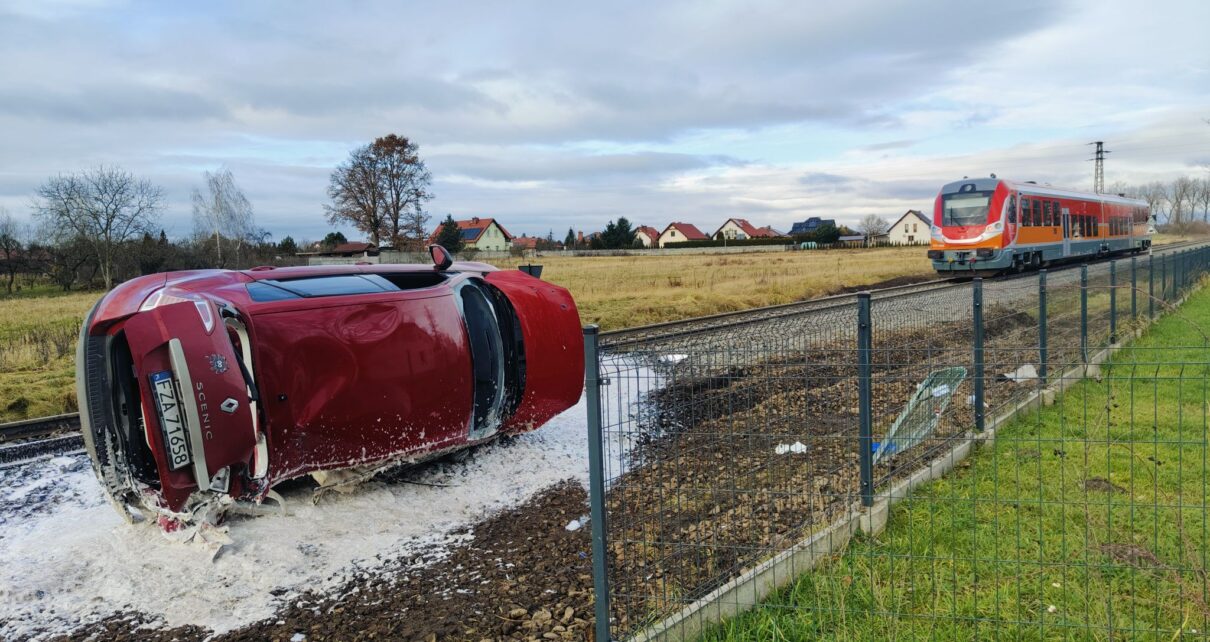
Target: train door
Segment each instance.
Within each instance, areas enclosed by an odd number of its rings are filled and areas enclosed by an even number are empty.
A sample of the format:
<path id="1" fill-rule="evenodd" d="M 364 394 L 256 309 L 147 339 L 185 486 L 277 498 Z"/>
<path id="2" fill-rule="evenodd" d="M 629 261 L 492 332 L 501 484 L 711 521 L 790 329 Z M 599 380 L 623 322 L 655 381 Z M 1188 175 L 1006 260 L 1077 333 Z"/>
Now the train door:
<path id="1" fill-rule="evenodd" d="M 1071 234 L 1070 209 L 1063 206 L 1062 211 L 1062 257 L 1069 257 L 1071 253 L 1070 242 Z"/>

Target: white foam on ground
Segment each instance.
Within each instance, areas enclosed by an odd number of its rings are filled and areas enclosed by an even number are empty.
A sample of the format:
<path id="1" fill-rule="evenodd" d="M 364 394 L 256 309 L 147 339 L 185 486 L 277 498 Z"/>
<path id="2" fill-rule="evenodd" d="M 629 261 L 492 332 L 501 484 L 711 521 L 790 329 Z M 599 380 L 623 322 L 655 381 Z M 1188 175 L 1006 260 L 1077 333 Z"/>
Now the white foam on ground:
<path id="1" fill-rule="evenodd" d="M 45 632 L 60 632 L 116 612 L 138 611 L 171 625 L 199 624 L 221 632 L 272 616 L 283 599 L 302 591 L 333 586 L 357 570 L 373 568 L 403 552 L 442 546 L 451 531 L 477 522 L 493 512 L 524 502 L 537 491 L 569 478 L 587 481 L 585 406 L 582 401 L 534 432 L 516 437 L 507 445 L 497 444 L 479 448 L 462 464 L 434 466 L 415 480 L 444 486 L 439 487 L 397 482 L 369 482 L 350 494 L 328 493 L 314 506 L 306 493 L 287 496 L 288 515 L 232 519 L 229 531 L 235 542 L 212 562 L 204 549 L 167 540 L 153 525 L 126 525 L 104 497 L 84 455 L 69 460 L 76 466 L 65 472 L 64 457 L 25 464 L 21 470 L 0 471 L 0 483 L 13 482 L 0 496 L 9 507 L 53 486 L 32 513 L 0 522 L 0 639 L 23 638 Z"/>
<path id="2" fill-rule="evenodd" d="M 534 432 L 518 436 L 509 443 L 481 447 L 464 463 L 429 466 L 414 480 L 439 486 L 394 482 L 368 482 L 349 494 L 331 492 L 312 505 L 309 492 L 286 495 L 288 515 L 231 519 L 229 532 L 234 542 L 212 561 L 209 550 L 167 540 L 154 525 L 127 525 L 106 500 L 84 455 L 46 459 L 0 471 L 0 560 L 0 639 L 39 637 L 62 632 L 116 613 L 140 612 L 171 626 L 197 624 L 221 633 L 274 615 L 277 608 L 301 591 L 330 589 L 359 570 L 372 569 L 411 551 L 435 554 L 453 542 L 450 532 L 477 523 L 497 511 L 522 503 L 541 490 L 569 478 L 587 484 L 586 407 L 582 400 Z M 605 403 L 624 416 L 657 379 L 642 368 L 644 385 L 619 396 L 615 386 Z M 626 468 L 631 446 L 609 443 L 607 467 L 614 475 Z"/>

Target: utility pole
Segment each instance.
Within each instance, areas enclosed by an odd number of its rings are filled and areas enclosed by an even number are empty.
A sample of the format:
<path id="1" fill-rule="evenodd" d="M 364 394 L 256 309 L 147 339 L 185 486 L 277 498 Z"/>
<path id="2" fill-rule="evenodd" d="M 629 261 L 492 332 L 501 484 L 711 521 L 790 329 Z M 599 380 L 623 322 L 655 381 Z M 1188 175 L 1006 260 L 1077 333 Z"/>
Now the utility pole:
<path id="1" fill-rule="evenodd" d="M 1094 193 L 1101 194 L 1104 190 L 1104 162 L 1105 154 L 1112 153 L 1104 149 L 1104 141 L 1096 141 L 1088 145 L 1096 145 L 1095 157 L 1087 160 L 1095 162 L 1094 177 Z"/>

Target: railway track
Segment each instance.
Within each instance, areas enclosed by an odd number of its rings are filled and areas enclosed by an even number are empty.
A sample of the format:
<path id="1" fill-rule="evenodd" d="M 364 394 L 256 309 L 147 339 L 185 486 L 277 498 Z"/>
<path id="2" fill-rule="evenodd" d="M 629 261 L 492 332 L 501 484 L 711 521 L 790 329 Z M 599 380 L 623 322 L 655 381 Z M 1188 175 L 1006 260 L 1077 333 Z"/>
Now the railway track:
<path id="1" fill-rule="evenodd" d="M 0 424 L 0 466 L 49 454 L 62 454 L 79 451 L 83 451 L 84 445 L 80 430 L 80 422 L 78 413 L 69 413 L 48 417 L 36 418 L 15 422 Z"/>
<path id="2" fill-rule="evenodd" d="M 684 337 L 703 332 L 745 326 L 851 304 L 856 292 L 849 292 L 802 301 L 635 327 L 601 333 L 601 344 L 616 348 L 631 344 L 674 337 Z M 872 299 L 878 300 L 941 290 L 957 286 L 971 279 L 961 277 L 947 277 L 903 285 L 870 290 Z M 1184 241 L 1152 247 L 1153 254 L 1161 255 L 1187 248 L 1206 245 L 1208 241 Z M 1080 268 L 1080 262 L 1050 268 L 1051 274 Z M 1031 273 L 998 277 L 1002 281 L 1029 277 Z M 1088 261 L 1089 264 L 1110 260 Z"/>
<path id="3" fill-rule="evenodd" d="M 675 336 L 679 337 L 726 328 L 746 326 L 852 304 L 855 293 L 845 293 L 803 301 L 667 322 L 601 333 L 601 343 L 614 347 Z M 52 416 L 0 424 L 0 465 L 45 455 L 83 451 L 78 412 Z M 878 300 L 935 291 L 958 286 L 968 280 L 960 278 L 943 278 L 871 290 L 872 299 Z M 1153 254 L 1161 255 L 1187 248 L 1205 245 L 1207 241 L 1183 241 L 1153 247 Z M 1079 268 L 1079 263 L 1051 269 L 1056 272 Z M 1029 273 L 1005 277 L 1007 279 L 1029 277 Z"/>

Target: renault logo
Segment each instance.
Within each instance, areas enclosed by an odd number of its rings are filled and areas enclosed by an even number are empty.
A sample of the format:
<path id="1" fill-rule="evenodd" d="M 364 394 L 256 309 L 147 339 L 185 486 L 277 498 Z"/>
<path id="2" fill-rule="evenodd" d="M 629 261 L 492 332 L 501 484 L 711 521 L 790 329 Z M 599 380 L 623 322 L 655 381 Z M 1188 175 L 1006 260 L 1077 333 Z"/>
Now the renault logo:
<path id="1" fill-rule="evenodd" d="M 237 409 L 239 405 L 238 401 L 232 398 L 228 398 L 223 401 L 220 407 L 223 411 L 229 414 L 234 413 Z"/>

